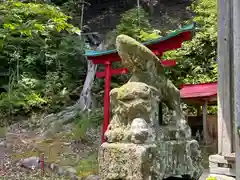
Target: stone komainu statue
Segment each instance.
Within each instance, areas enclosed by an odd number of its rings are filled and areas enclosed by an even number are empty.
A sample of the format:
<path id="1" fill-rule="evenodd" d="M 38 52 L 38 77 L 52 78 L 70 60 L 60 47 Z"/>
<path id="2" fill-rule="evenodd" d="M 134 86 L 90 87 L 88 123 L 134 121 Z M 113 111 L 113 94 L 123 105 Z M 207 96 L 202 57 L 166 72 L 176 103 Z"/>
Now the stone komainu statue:
<path id="1" fill-rule="evenodd" d="M 198 179 L 202 173 L 201 156 L 198 142 L 191 139 L 191 130 L 185 119 L 180 100 L 180 95 L 179 91 L 165 75 L 163 68 L 158 57 L 153 54 L 149 49 L 129 36 L 123 35 L 119 35 L 116 40 L 116 45 L 118 53 L 122 60 L 124 67 L 128 68 L 132 75 L 129 82 L 118 88 L 113 89 L 110 94 L 113 116 L 105 135 L 107 138 L 107 142 L 102 144 L 99 151 L 99 172 L 102 180 L 114 180 L 118 179 L 125 180 L 158 180 L 169 177 L 179 175 L 193 179 Z M 166 125 L 159 125 L 159 103 L 163 102 L 166 106 L 163 118 Z"/>

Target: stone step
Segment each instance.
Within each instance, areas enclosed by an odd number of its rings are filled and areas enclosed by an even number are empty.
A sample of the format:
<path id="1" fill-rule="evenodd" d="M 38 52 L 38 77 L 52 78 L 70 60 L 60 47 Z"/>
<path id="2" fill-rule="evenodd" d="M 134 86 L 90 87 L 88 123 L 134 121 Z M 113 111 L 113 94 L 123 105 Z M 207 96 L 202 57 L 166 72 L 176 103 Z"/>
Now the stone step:
<path id="1" fill-rule="evenodd" d="M 220 155 L 218 154 L 209 156 L 209 165 L 210 173 L 215 174 L 220 174 L 224 175 L 236 177 L 235 172 L 236 172 L 235 168 L 235 157 L 233 153 L 231 154 Z"/>

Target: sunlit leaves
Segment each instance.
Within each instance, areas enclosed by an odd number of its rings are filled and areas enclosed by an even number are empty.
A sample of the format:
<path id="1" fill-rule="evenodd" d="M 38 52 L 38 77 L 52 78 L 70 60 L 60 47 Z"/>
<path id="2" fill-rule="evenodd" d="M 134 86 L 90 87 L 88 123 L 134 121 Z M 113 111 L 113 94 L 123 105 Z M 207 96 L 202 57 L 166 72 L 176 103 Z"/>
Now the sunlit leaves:
<path id="1" fill-rule="evenodd" d="M 69 87 L 74 88 L 78 85 L 76 81 L 80 79 L 80 72 L 84 67 L 80 67 L 86 62 L 82 59 L 83 43 L 78 37 L 80 30 L 67 22 L 70 17 L 64 14 L 58 7 L 42 3 L 27 3 L 16 0 L 9 0 L 0 4 L 0 63 L 0 67 L 4 67 L 10 72 L 7 77 L 0 77 L 0 86 L 7 85 L 9 90 L 7 94 L 3 94 L 0 100 L 0 113 L 9 112 L 9 107 L 12 107 L 11 112 L 19 112 L 23 110 L 31 111 L 31 107 L 38 107 L 46 102 L 46 99 L 57 99 L 62 89 L 67 88 L 69 91 Z M 47 103 L 57 103 L 52 101 Z"/>
<path id="2" fill-rule="evenodd" d="M 176 58 L 178 61 L 178 67 L 175 69 L 180 68 L 182 72 L 178 73 L 175 72 L 170 75 L 174 78 L 177 84 L 188 83 L 195 83 L 212 82 L 217 80 L 217 68 L 216 59 L 217 51 L 216 53 L 217 45 L 217 9 L 215 0 L 202 0 L 195 3 L 190 7 L 197 15 L 191 20 L 197 24 L 197 29 L 195 34 L 192 40 L 187 42 L 184 42 L 182 48 L 176 51 L 169 52 L 165 53 L 165 56 L 171 58 Z M 189 20 L 187 23 L 191 23 Z M 178 78 L 174 77 L 178 75 Z"/>
<path id="3" fill-rule="evenodd" d="M 70 17 L 61 12 L 59 8 L 46 4 L 25 3 L 15 0 L 11 0 L 0 5 L 0 12 L 3 16 L 3 20 L 4 24 L 3 25 L 5 29 L 16 30 L 21 34 L 23 29 L 25 35 L 30 36 L 34 33 L 38 33 L 47 32 L 55 30 L 58 32 L 64 31 L 65 30 L 71 32 L 73 26 L 67 22 Z M 46 33 L 41 35 L 47 35 Z M 76 28 L 73 29 L 76 31 Z"/>
<path id="4" fill-rule="evenodd" d="M 116 28 L 116 33 L 117 35 L 121 34 L 125 34 L 130 36 L 136 39 L 141 41 L 141 39 L 139 38 L 143 37 L 147 33 L 152 33 L 151 30 L 153 30 L 149 22 L 147 13 L 141 8 L 139 11 L 137 8 L 133 8 L 126 12 L 121 15 L 121 18 L 120 23 Z M 145 31 L 145 34 L 144 33 Z"/>
<path id="5" fill-rule="evenodd" d="M 160 35 L 156 32 L 146 32 L 142 30 L 140 32 L 139 39 L 143 42 L 150 40 L 156 39 L 160 37 Z"/>

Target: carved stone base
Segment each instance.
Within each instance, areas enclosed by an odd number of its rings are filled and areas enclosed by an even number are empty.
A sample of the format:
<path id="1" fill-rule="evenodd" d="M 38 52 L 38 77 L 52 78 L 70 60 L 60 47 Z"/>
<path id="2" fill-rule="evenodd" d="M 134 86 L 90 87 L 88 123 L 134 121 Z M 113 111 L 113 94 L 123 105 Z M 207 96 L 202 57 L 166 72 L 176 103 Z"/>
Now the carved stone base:
<path id="1" fill-rule="evenodd" d="M 209 156 L 209 165 L 210 173 L 217 174 L 225 175 L 230 176 L 234 176 L 235 178 L 235 154 L 233 154 L 222 156 L 218 154 L 214 155 Z"/>
<path id="2" fill-rule="evenodd" d="M 201 154 L 199 148 L 198 142 L 194 140 L 172 140 L 170 141 L 165 141 L 161 142 L 156 146 L 158 146 L 157 151 L 158 149 L 157 158 L 157 163 L 159 164 L 159 168 L 155 170 L 157 172 L 157 176 L 161 179 L 176 176 L 180 176 L 189 177 L 189 179 L 199 179 L 202 173 L 203 169 L 201 165 Z"/>
<path id="3" fill-rule="evenodd" d="M 143 144 L 139 145 L 135 144 L 110 143 L 103 143 L 100 148 L 99 153 L 99 173 L 101 180 L 115 180 L 119 179 L 124 180 L 149 180 L 153 179 L 152 176 L 152 170 L 155 162 L 154 157 L 154 153 L 156 149 L 156 145 L 147 145 Z"/>
<path id="4" fill-rule="evenodd" d="M 191 141 L 175 141 L 166 141 L 158 142 L 156 145 L 152 144 L 140 144 L 106 143 L 102 144 L 99 150 L 99 173 L 102 180 L 115 180 L 119 179 L 124 180 L 159 180 L 170 177 L 176 176 L 180 176 L 187 177 L 190 179 L 198 179 L 202 172 L 201 160 L 199 158 L 200 156 L 197 142 L 193 140 Z"/>

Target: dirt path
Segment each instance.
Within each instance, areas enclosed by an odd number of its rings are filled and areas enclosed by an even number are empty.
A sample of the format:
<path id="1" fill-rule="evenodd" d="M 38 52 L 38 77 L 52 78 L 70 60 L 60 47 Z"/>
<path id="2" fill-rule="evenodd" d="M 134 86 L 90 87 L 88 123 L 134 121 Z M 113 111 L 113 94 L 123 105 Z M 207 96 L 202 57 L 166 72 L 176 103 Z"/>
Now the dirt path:
<path id="1" fill-rule="evenodd" d="M 91 130 L 87 132 L 88 136 L 90 137 L 87 142 L 74 139 L 69 130 L 65 130 L 64 132 L 57 134 L 47 139 L 43 139 L 40 135 L 39 130 L 31 130 L 14 125 L 8 131 L 5 138 L 0 138 L 0 168 L 0 179 L 19 180 L 29 179 L 30 180 L 39 179 L 40 175 L 40 171 L 28 170 L 19 166 L 18 161 L 22 159 L 35 156 L 39 157 L 40 152 L 45 154 L 45 163 L 54 163 L 59 165 L 59 166 L 71 168 L 76 170 L 78 176 L 82 177 L 91 174 L 96 174 L 97 166 L 96 168 L 97 162 L 96 155 L 100 141 L 100 131 L 95 130 Z M 209 148 L 204 147 L 202 150 L 205 161 L 205 169 L 208 165 L 208 156 L 210 152 Z M 51 178 L 57 179 L 65 179 L 62 177 L 56 177 L 54 173 L 50 173 L 47 170 L 45 179 Z M 209 175 L 206 169 L 200 179 L 203 180 Z M 4 147 L 2 142 L 5 142 L 6 148 Z"/>
<path id="2" fill-rule="evenodd" d="M 2 170 L 0 170 L 0 174 L 7 179 L 22 180 L 29 177 L 31 175 L 33 179 L 37 176 L 39 180 L 40 171 L 28 170 L 19 166 L 19 160 L 34 156 L 39 157 L 40 153 L 44 153 L 46 163 L 53 163 L 63 167 L 71 168 L 72 170 L 76 170 L 76 174 L 80 176 L 84 175 L 85 176 L 92 173 L 92 170 L 89 170 L 91 166 L 89 166 L 88 157 L 93 157 L 94 154 L 96 154 L 98 146 L 96 143 L 90 143 L 98 141 L 90 138 L 89 137 L 90 142 L 85 142 L 83 143 L 79 140 L 74 139 L 70 131 L 65 131 L 48 138 L 49 139 L 43 139 L 40 135 L 38 130 L 31 130 L 25 129 L 15 125 L 10 128 L 6 134 L 5 143 L 6 147 L 0 146 L 0 162 L 1 158 L 5 154 Z M 84 167 L 80 166 L 87 160 L 87 165 L 86 172 L 84 172 Z M 96 134 L 99 132 L 91 132 L 89 134 Z M 49 177 L 49 172 L 45 174 Z M 51 176 L 53 175 L 51 172 Z"/>

